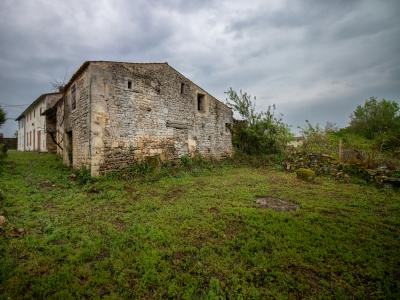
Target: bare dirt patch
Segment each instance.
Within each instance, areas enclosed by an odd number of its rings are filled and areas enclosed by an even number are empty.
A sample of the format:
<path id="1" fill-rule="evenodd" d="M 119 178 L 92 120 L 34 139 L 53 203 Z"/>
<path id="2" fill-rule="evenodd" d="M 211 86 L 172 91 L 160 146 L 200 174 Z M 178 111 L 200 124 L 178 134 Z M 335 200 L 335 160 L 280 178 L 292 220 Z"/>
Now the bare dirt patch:
<path id="1" fill-rule="evenodd" d="M 141 193 L 140 195 L 140 191 L 138 191 L 133 187 L 128 185 L 124 187 L 126 188 L 125 189 L 128 195 L 130 200 L 136 201 L 140 199 Z"/>
<path id="2" fill-rule="evenodd" d="M 119 218 L 118 218 L 114 220 L 113 219 L 112 223 L 115 227 L 116 228 L 120 230 L 126 229 L 125 228 L 125 222 Z"/>
<path id="3" fill-rule="evenodd" d="M 9 232 L 9 236 L 12 237 L 18 237 L 22 236 L 26 234 L 26 230 L 23 228 L 14 228 Z"/>
<path id="4" fill-rule="evenodd" d="M 325 216 L 336 218 L 337 217 L 348 217 L 348 215 L 341 210 L 333 209 L 332 210 L 328 209 L 322 209 L 318 211 L 321 214 Z"/>
<path id="5" fill-rule="evenodd" d="M 184 187 L 174 187 L 170 189 L 162 196 L 162 201 L 166 201 L 167 202 L 175 200 L 179 198 L 183 195 L 185 194 L 186 190 Z"/>
<path id="6" fill-rule="evenodd" d="M 101 249 L 99 253 L 95 256 L 95 260 L 101 260 L 109 256 L 109 251 L 106 249 Z"/>
<path id="7" fill-rule="evenodd" d="M 216 207 L 212 207 L 208 209 L 208 213 L 209 212 L 212 214 L 218 214 L 219 213 L 219 209 Z"/>
<path id="8" fill-rule="evenodd" d="M 39 183 L 38 185 L 41 190 L 46 191 L 51 190 L 55 188 L 56 188 L 56 184 L 55 184 L 52 182 L 48 180 L 46 180 L 44 181 Z"/>
<path id="9" fill-rule="evenodd" d="M 242 231 L 246 224 L 245 223 L 241 218 L 240 218 L 233 220 L 227 224 L 226 229 L 225 227 L 224 235 L 230 239 L 231 239 L 237 235 L 240 231 Z"/>
<path id="10" fill-rule="evenodd" d="M 262 208 L 270 208 L 276 211 L 292 211 L 296 210 L 299 206 L 297 204 L 284 200 L 271 196 L 256 196 L 256 203 Z"/>
<path id="11" fill-rule="evenodd" d="M 49 210 L 56 209 L 57 207 L 57 206 L 54 202 L 50 201 L 46 201 L 43 205 L 43 207 Z"/>

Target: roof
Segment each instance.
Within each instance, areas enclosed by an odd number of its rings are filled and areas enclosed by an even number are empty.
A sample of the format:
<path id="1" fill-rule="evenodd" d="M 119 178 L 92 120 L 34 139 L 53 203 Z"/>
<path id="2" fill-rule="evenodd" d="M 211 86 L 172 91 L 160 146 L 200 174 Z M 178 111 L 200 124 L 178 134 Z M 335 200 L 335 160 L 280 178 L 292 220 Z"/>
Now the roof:
<path id="1" fill-rule="evenodd" d="M 47 96 L 60 94 L 60 92 L 54 92 L 50 93 L 46 93 L 41 95 L 28 106 L 16 119 L 16 121 L 20 120 L 23 116 L 24 117 L 27 112 L 46 97 Z"/>
<path id="2" fill-rule="evenodd" d="M 72 76 L 70 80 L 68 82 L 64 87 L 64 91 L 74 82 L 77 77 L 83 73 L 90 64 L 91 63 L 102 63 L 119 64 L 123 64 L 142 65 L 150 65 L 163 64 L 168 65 L 168 63 L 166 62 L 149 62 L 135 63 L 131 62 L 111 61 L 101 61 L 103 60 L 96 61 L 92 60 L 94 61 L 85 61 Z"/>

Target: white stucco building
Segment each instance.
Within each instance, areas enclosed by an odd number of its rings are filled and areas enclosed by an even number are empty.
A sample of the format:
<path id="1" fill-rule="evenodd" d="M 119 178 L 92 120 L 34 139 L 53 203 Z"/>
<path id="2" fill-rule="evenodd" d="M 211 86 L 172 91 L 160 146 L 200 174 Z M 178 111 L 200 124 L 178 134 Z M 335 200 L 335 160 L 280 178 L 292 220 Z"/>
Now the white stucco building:
<path id="1" fill-rule="evenodd" d="M 58 93 L 50 93 L 44 94 L 38 97 L 16 120 L 18 123 L 18 138 L 17 151 L 29 151 L 48 152 L 53 145 L 51 139 L 48 135 L 46 129 L 46 117 L 42 115 L 43 112 L 61 98 L 62 94 L 57 92 Z"/>

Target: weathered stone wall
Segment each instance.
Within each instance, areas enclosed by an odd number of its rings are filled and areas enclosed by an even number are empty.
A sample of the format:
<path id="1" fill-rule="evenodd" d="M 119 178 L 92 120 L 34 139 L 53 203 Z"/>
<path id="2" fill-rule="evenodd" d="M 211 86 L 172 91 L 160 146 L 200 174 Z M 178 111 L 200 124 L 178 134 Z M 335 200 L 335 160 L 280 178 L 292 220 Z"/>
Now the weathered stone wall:
<path id="1" fill-rule="evenodd" d="M 64 148 L 64 132 L 65 134 L 64 125 L 64 118 L 65 120 L 64 113 L 64 100 L 61 101 L 57 103 L 56 114 L 56 138 L 57 142 L 60 146 Z M 57 154 L 61 156 L 63 155 L 63 151 L 64 150 L 59 147 L 57 147 Z"/>
<path id="2" fill-rule="evenodd" d="M 56 129 L 56 118 L 47 116 L 46 119 L 46 126 L 47 130 L 46 139 L 47 149 L 49 153 L 57 153 L 57 147 L 55 142 L 53 141 L 52 134 L 54 135 L 54 133 Z"/>
<path id="3" fill-rule="evenodd" d="M 45 102 L 45 106 L 44 110 L 46 110 L 54 106 L 58 100 L 62 97 L 62 93 L 60 91 L 59 93 L 55 93 L 47 94 L 46 97 Z"/>
<path id="4" fill-rule="evenodd" d="M 207 157 L 219 158 L 232 155 L 231 134 L 227 127 L 232 121 L 232 111 L 223 104 L 166 64 L 132 64 L 124 63 L 92 62 L 90 66 L 91 88 L 91 170 L 93 175 L 120 168 L 137 160 L 150 156 L 158 155 L 162 159 L 175 159 L 185 154 L 193 155 L 197 153 Z M 204 108 L 201 112 L 197 108 L 197 93 L 204 94 Z"/>
<path id="5" fill-rule="evenodd" d="M 89 69 L 86 69 L 68 86 L 64 92 L 63 111 L 64 109 L 63 120 L 63 137 L 63 159 L 65 164 L 71 165 L 71 159 L 69 152 L 72 146 L 72 166 L 75 168 L 90 167 L 90 154 L 89 147 L 90 135 L 89 116 L 90 94 L 90 82 Z M 72 99 L 73 95 L 72 90 L 75 86 L 76 109 L 73 109 L 72 104 Z"/>
<path id="6" fill-rule="evenodd" d="M 54 132 L 56 128 L 57 124 L 56 125 L 56 120 L 44 116 L 45 120 L 44 125 L 45 140 L 47 151 L 50 153 L 57 153 L 57 146 L 52 137 L 51 136 L 50 132 Z M 47 95 L 45 101 L 45 106 L 43 110 L 41 111 L 44 111 L 54 106 L 58 100 L 62 97 L 62 93 L 53 93 Z"/>

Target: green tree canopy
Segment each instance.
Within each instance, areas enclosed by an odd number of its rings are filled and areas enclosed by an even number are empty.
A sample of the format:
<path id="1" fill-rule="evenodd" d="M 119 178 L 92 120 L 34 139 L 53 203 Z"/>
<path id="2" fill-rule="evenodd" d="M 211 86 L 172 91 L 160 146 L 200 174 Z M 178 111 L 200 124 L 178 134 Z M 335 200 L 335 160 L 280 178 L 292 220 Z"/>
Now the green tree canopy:
<path id="1" fill-rule="evenodd" d="M 271 154 L 281 152 L 290 140 L 291 138 L 291 134 L 289 128 L 282 120 L 282 119 L 275 116 L 275 106 L 269 106 L 266 112 L 256 112 L 255 107 L 255 102 L 256 98 L 240 91 L 239 94 L 231 88 L 225 93 L 228 95 L 227 104 L 230 107 L 240 115 L 243 120 L 241 121 L 236 121 L 232 129 L 232 141 L 234 146 L 239 150 L 248 154 Z"/>
<path id="2" fill-rule="evenodd" d="M 368 98 L 363 105 L 358 105 L 351 116 L 351 120 L 349 128 L 352 131 L 369 139 L 373 139 L 379 136 L 393 133 L 397 135 L 400 131 L 400 125 L 399 102 L 383 99 L 378 101 L 376 97 Z"/>
<path id="3" fill-rule="evenodd" d="M 6 114 L 2 107 L 0 105 L 0 127 L 5 123 L 6 119 Z"/>

